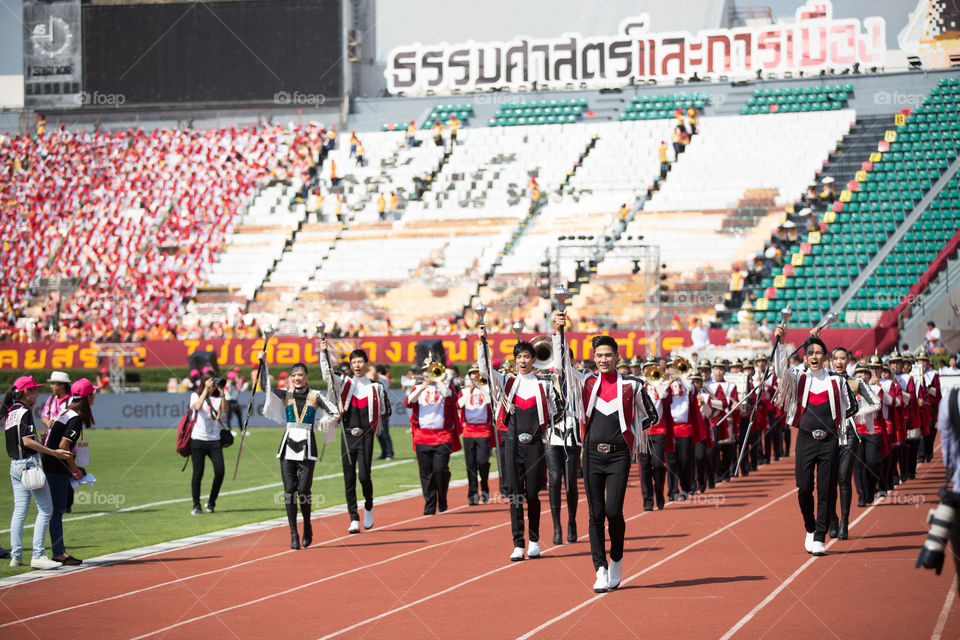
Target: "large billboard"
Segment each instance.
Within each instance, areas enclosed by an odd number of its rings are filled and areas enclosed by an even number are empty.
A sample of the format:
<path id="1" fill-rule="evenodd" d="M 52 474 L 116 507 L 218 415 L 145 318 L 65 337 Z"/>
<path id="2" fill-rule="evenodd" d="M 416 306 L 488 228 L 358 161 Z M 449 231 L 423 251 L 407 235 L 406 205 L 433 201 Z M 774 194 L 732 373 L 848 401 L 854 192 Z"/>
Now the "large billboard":
<path id="1" fill-rule="evenodd" d="M 43 1 L 25 0 L 23 4 L 23 37 L 24 103 L 27 108 L 66 108 L 79 106 L 82 94 L 82 41 L 80 0 Z"/>
<path id="2" fill-rule="evenodd" d="M 83 10 L 84 100 L 92 106 L 252 103 L 315 107 L 329 100 L 334 103 L 342 91 L 341 1 L 337 0 L 249 0 L 232 2 L 170 2 L 158 4 L 137 3 L 86 5 Z"/>
<path id="3" fill-rule="evenodd" d="M 835 18 L 830 1 L 816 0 L 797 8 L 794 23 L 702 30 L 695 34 L 685 31 L 656 32 L 648 13 L 623 19 L 616 35 L 589 37 L 576 33 L 564 33 L 555 38 L 541 39 L 518 36 L 509 41 L 415 44 L 393 48 L 387 56 L 385 74 L 388 92 L 409 95 L 444 94 L 494 89 L 521 90 L 525 88 L 561 89 L 571 84 L 578 88 L 620 87 L 630 83 L 692 77 L 749 77 L 759 71 L 765 74 L 784 72 L 814 74 L 822 70 L 843 71 L 857 64 L 865 69 L 884 64 L 886 52 L 886 24 L 883 17 Z"/>

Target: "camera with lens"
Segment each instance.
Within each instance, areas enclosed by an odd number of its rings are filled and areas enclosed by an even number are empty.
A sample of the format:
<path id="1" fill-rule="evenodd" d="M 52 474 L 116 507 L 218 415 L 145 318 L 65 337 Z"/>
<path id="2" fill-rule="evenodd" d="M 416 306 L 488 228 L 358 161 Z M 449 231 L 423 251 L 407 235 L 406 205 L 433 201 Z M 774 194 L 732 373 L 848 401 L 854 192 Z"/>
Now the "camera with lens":
<path id="1" fill-rule="evenodd" d="M 215 386 L 221 389 L 225 388 L 227 384 L 227 379 L 223 378 L 214 378 Z"/>
<path id="2" fill-rule="evenodd" d="M 957 495 L 947 491 L 944 486 L 939 493 L 941 500 L 936 508 L 930 510 L 927 519 L 930 528 L 924 544 L 921 550 L 915 567 L 920 568 L 935 569 L 937 574 L 941 573 L 944 561 L 945 549 L 949 540 L 956 513 L 957 503 Z"/>

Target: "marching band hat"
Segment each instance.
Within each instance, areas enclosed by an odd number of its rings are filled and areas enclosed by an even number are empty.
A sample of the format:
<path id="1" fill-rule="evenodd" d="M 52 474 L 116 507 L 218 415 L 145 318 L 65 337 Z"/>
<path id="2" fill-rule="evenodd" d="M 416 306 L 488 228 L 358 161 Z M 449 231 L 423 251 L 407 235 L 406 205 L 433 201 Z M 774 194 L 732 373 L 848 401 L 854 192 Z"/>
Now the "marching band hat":
<path id="1" fill-rule="evenodd" d="M 712 367 L 717 368 L 717 367 L 725 369 L 729 369 L 730 365 L 727 359 L 719 358 L 713 361 Z"/>
<path id="2" fill-rule="evenodd" d="M 629 367 L 631 363 L 627 360 L 623 358 L 622 358 L 617 361 L 616 367 L 618 368 L 623 367 Z"/>
<path id="3" fill-rule="evenodd" d="M 638 356 L 634 356 L 630 361 L 630 366 L 633 367 L 642 367 L 643 365 L 643 360 Z"/>
<path id="4" fill-rule="evenodd" d="M 865 363 L 860 363 L 855 366 L 854 374 L 860 373 L 864 373 L 871 374 L 872 372 L 870 367 Z"/>
<path id="5" fill-rule="evenodd" d="M 924 352 L 915 358 L 917 362 L 924 361 L 928 361 L 928 363 L 931 359 L 928 354 Z"/>
<path id="6" fill-rule="evenodd" d="M 697 369 L 711 369 L 712 365 L 709 359 L 704 358 L 699 361 L 697 365 Z"/>
<path id="7" fill-rule="evenodd" d="M 471 374 L 476 373 L 480 373 L 479 365 L 473 364 L 468 368 L 468 375 Z"/>
<path id="8" fill-rule="evenodd" d="M 689 380 L 698 380 L 702 382 L 703 380 L 703 376 L 698 372 L 693 372 L 695 373 L 691 373 L 688 377 Z"/>
<path id="9" fill-rule="evenodd" d="M 761 361 L 766 362 L 770 361 L 767 355 L 763 353 L 758 353 L 760 354 L 755 355 L 753 359 L 753 362 L 759 362 Z"/>
<path id="10" fill-rule="evenodd" d="M 642 365 L 644 368 L 650 366 L 659 366 L 659 361 L 656 357 L 649 356 L 643 360 Z"/>

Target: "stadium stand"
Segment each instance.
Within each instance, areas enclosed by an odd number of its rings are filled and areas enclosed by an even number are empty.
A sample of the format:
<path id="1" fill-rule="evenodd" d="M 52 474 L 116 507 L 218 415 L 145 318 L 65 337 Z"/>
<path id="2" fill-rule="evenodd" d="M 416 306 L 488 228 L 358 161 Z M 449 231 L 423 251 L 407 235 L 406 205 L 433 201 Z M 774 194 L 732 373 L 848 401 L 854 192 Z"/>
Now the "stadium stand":
<path id="1" fill-rule="evenodd" d="M 900 302 L 895 295 L 917 279 L 927 255 L 927 250 L 907 258 L 906 246 L 916 250 L 915 239 L 920 238 L 935 254 L 956 228 L 951 207 L 957 204 L 956 182 L 951 182 L 941 194 L 936 205 L 922 212 L 915 209 L 925 194 L 956 157 L 960 141 L 960 82 L 955 78 L 943 78 L 918 109 L 881 142 L 880 148 L 825 215 L 816 229 L 808 234 L 788 265 L 760 283 L 764 295 L 757 300 L 757 317 L 772 319 L 789 303 L 797 310 L 800 322 L 818 319 L 841 295 L 904 222 L 920 216 L 920 226 L 909 227 L 911 243 L 892 252 L 891 262 L 875 275 L 871 285 L 854 297 L 852 311 L 889 309 Z M 848 314 L 842 318 L 852 324 L 871 324 L 863 315 Z M 888 287 L 882 297 L 876 293 L 879 286 Z"/>
<path id="2" fill-rule="evenodd" d="M 754 91 L 753 95 L 740 110 L 740 115 L 754 115 L 766 113 L 791 113 L 817 111 L 836 110 L 844 108 L 853 89 L 852 84 L 800 87 L 789 87 L 770 89 L 758 89 Z"/>

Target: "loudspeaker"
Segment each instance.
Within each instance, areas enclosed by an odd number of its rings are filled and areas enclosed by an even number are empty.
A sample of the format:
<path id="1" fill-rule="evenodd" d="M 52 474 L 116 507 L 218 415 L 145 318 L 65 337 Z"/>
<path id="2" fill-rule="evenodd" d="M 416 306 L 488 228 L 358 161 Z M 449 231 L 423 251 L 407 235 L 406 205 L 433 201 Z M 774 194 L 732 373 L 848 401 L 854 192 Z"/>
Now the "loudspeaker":
<path id="1" fill-rule="evenodd" d="M 415 350 L 416 366 L 419 368 L 423 366 L 423 362 L 426 361 L 428 354 L 435 362 L 446 363 L 446 353 L 441 340 L 422 340 L 415 345 Z"/>
<path id="2" fill-rule="evenodd" d="M 208 366 L 212 367 L 216 375 L 219 377 L 219 367 L 215 352 L 211 351 L 196 351 L 188 356 L 188 365 L 191 370 L 196 369 L 202 371 L 204 367 Z"/>

